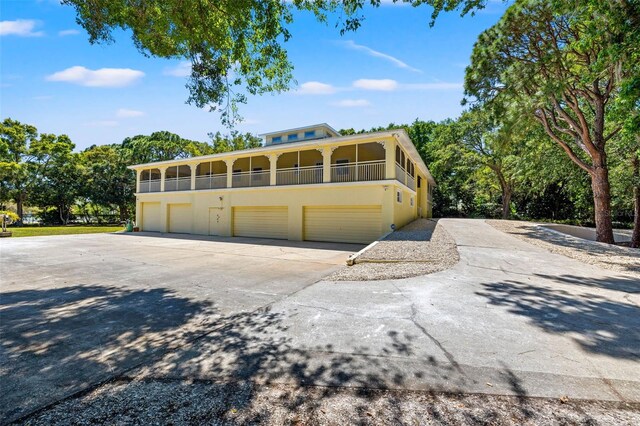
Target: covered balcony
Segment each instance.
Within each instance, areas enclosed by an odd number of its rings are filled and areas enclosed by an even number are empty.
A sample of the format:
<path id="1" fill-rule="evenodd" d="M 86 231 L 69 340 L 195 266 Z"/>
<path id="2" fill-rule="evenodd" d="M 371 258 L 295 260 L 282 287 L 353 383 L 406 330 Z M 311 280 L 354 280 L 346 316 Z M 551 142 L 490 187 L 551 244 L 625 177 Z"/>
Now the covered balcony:
<path id="1" fill-rule="evenodd" d="M 401 147 L 391 144 L 391 151 L 387 152 L 388 145 L 384 142 L 364 142 L 347 145 L 310 147 L 296 151 L 276 152 L 237 158 L 204 160 L 185 159 L 183 164 L 138 170 L 138 192 L 181 191 L 295 185 L 376 181 L 390 179 L 395 179 L 415 191 L 416 179 L 415 165 Z M 395 168 L 393 156 L 395 152 Z"/>
<path id="2" fill-rule="evenodd" d="M 323 182 L 323 156 L 321 151 L 314 149 L 310 150 L 284 153 L 278 157 L 276 167 L 276 185 L 318 184 Z"/>
<path id="3" fill-rule="evenodd" d="M 156 168 L 151 169 L 146 169 L 141 171 L 139 175 L 139 187 L 138 192 L 161 192 L 161 173 L 160 169 Z"/>
<path id="4" fill-rule="evenodd" d="M 270 186 L 270 162 L 267 156 L 262 155 L 260 156 L 256 156 L 237 159 L 233 164 L 233 170 L 232 187 L 249 187 Z"/>
<path id="5" fill-rule="evenodd" d="M 225 188 L 227 187 L 227 167 L 225 161 L 214 161 L 210 162 L 199 163 L 196 168 L 195 189 L 199 190 Z"/>
<path id="6" fill-rule="evenodd" d="M 344 182 L 367 181 L 383 180 L 386 178 L 385 167 L 385 149 L 383 145 L 376 142 L 344 146 L 338 148 L 332 153 L 331 160 L 331 182 Z"/>

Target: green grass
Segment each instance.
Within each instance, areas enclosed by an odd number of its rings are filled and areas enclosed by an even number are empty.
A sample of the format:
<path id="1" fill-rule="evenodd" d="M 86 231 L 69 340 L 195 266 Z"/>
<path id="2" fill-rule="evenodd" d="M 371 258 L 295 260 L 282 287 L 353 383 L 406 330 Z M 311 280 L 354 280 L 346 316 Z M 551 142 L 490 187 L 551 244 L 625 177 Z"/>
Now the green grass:
<path id="1" fill-rule="evenodd" d="M 124 229 L 122 226 L 50 226 L 46 227 L 11 227 L 7 229 L 13 233 L 12 237 L 21 237 L 40 236 L 59 235 L 79 234 L 102 233 L 120 231 Z"/>

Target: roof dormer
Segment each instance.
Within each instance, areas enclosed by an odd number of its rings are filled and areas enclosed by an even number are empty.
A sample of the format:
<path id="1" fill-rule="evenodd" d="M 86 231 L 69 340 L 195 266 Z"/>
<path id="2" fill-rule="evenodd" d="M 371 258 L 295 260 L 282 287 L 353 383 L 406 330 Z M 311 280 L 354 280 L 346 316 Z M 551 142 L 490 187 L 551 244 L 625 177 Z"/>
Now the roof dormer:
<path id="1" fill-rule="evenodd" d="M 296 128 L 274 132 L 262 134 L 260 136 L 264 137 L 266 146 L 272 145 L 322 139 L 341 136 L 338 132 L 326 123 L 320 124 Z"/>

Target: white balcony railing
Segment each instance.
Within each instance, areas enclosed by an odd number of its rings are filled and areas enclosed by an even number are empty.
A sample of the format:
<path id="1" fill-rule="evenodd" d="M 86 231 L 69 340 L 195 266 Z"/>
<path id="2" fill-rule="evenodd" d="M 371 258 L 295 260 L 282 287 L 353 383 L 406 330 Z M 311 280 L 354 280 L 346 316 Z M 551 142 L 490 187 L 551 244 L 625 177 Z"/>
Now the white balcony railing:
<path id="1" fill-rule="evenodd" d="M 279 169 L 276 172 L 276 184 L 279 185 L 314 184 L 323 182 L 323 166 L 309 166 L 306 167 Z"/>
<path id="2" fill-rule="evenodd" d="M 338 182 L 371 181 L 385 179 L 385 160 L 380 161 L 373 161 L 342 164 L 333 164 L 331 167 L 331 182 Z"/>
<path id="3" fill-rule="evenodd" d="M 148 180 L 140 181 L 140 192 L 142 193 L 155 192 L 159 192 L 161 188 L 161 181 L 160 179 L 157 179 L 153 180 Z"/>
<path id="4" fill-rule="evenodd" d="M 169 178 L 165 179 L 165 191 L 182 191 L 191 189 L 191 177 L 180 177 L 178 178 Z"/>
<path id="5" fill-rule="evenodd" d="M 218 174 L 202 176 L 196 176 L 196 190 L 211 189 L 226 188 L 227 184 L 227 177 L 226 173 L 221 173 L 223 174 Z"/>
<path id="6" fill-rule="evenodd" d="M 407 185 L 410 189 L 415 190 L 415 178 L 409 175 L 407 175 Z"/>
<path id="7" fill-rule="evenodd" d="M 246 172 L 233 173 L 232 184 L 233 187 L 245 187 L 270 186 L 270 171 L 250 171 Z"/>

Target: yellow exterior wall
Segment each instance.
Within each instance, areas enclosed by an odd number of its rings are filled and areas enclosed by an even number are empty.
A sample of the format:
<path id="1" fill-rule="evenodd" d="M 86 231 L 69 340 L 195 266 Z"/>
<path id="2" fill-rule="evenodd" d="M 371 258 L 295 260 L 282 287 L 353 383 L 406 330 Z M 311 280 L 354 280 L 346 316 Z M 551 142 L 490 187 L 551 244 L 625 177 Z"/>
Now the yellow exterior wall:
<path id="1" fill-rule="evenodd" d="M 303 240 L 303 210 L 305 206 L 363 206 L 382 205 L 382 228 L 379 235 L 389 232 L 392 223 L 406 223 L 411 213 L 411 209 L 395 210 L 394 187 L 401 187 L 393 181 L 380 181 L 376 182 L 346 183 L 311 185 L 281 186 L 193 191 L 137 194 L 139 203 L 160 202 L 160 223 L 165 225 L 160 232 L 168 232 L 169 207 L 175 204 L 191 204 L 192 233 L 197 234 L 210 235 L 212 214 L 221 236 L 231 236 L 233 228 L 232 219 L 232 208 L 245 206 L 249 207 L 260 206 L 286 206 L 288 210 L 289 229 L 288 236 L 290 240 Z M 140 216 L 136 218 L 143 231 L 146 230 Z M 396 221 L 396 212 L 403 216 Z M 138 208 L 137 214 L 142 215 L 142 209 Z M 405 208 L 410 204 L 407 197 Z"/>
<path id="2" fill-rule="evenodd" d="M 398 229 L 417 218 L 417 204 L 416 193 L 400 185 L 395 185 L 393 193 L 394 195 L 393 203 L 394 209 L 394 216 L 396 229 Z M 398 190 L 402 195 L 402 202 L 397 202 L 397 194 Z M 411 207 L 411 197 L 414 201 Z"/>

